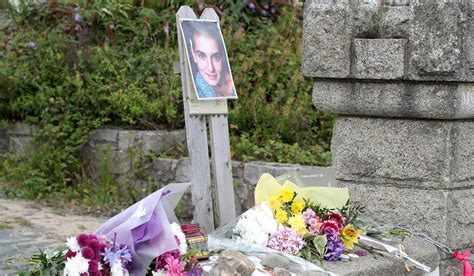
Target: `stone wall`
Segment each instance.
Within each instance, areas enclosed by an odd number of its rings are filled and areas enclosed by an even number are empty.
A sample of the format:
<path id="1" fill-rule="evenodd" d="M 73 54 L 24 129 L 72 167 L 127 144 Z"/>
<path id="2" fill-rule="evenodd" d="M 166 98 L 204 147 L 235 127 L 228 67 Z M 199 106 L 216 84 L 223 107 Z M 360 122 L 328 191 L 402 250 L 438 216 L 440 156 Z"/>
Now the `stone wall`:
<path id="1" fill-rule="evenodd" d="M 363 202 L 367 206 L 368 214 L 379 222 L 400 225 L 427 234 L 452 248 L 472 249 L 474 245 L 474 213 L 468 210 L 474 205 L 474 7 L 474 1 L 431 1 L 409 0 L 381 1 L 386 4 L 381 6 L 379 1 L 338 1 L 310 0 L 305 2 L 302 70 L 305 75 L 314 78 L 313 103 L 320 110 L 339 114 L 335 125 L 331 148 L 338 185 L 349 187 L 352 199 Z M 459 263 L 453 270 L 453 262 L 443 261 L 442 274 L 455 275 L 463 268 Z"/>
<path id="2" fill-rule="evenodd" d="M 171 147 L 178 145 L 185 147 L 185 130 L 167 131 L 146 131 L 111 129 L 97 129 L 82 149 L 81 153 L 86 167 L 86 172 L 92 179 L 99 180 L 102 170 L 107 169 L 105 173 L 109 174 L 122 185 L 129 185 L 130 180 L 144 183 L 151 179 L 157 182 L 160 186 L 172 183 L 190 182 L 190 161 L 186 158 L 177 159 L 157 157 Z M 276 177 L 290 171 L 305 169 L 313 169 L 317 167 L 299 165 L 262 162 L 236 162 L 232 163 L 234 181 L 235 203 L 238 215 L 254 205 L 253 192 L 257 182 L 262 173 L 269 173 Z M 24 124 L 16 124 L 7 128 L 0 128 L 0 155 L 7 152 L 24 154 L 28 153 L 28 144 L 31 140 L 35 128 Z M 185 197 L 185 210 L 192 210 L 191 198 L 189 192 Z M 188 212 L 183 215 L 187 219 L 192 219 L 192 212 Z M 139 176 L 133 174 L 137 173 L 137 166 L 141 166 Z"/>

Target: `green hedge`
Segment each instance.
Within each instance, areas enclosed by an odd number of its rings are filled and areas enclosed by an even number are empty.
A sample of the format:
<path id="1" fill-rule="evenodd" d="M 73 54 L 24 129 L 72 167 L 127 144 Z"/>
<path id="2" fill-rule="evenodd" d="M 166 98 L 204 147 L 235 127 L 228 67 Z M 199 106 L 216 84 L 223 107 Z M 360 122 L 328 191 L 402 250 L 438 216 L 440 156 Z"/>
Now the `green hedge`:
<path id="1" fill-rule="evenodd" d="M 116 125 L 128 128 L 180 128 L 184 126 L 180 76 L 173 74 L 172 62 L 178 60 L 175 19 L 176 9 L 182 4 L 197 5 L 198 1 L 160 1 L 145 6 L 117 0 L 94 1 L 82 1 L 77 5 L 51 3 L 46 5 L 23 6 L 20 12 L 11 11 L 10 16 L 14 22 L 0 34 L 0 118 L 4 121 L 25 121 L 39 126 L 34 153 L 26 159 L 18 156 L 11 156 L 1 165 L 3 176 L 12 187 L 29 187 L 25 197 L 42 197 L 46 194 L 63 191 L 67 187 L 83 181 L 78 151 L 93 129 L 105 125 Z M 280 6 L 278 12 L 268 18 L 256 15 L 239 1 L 221 1 L 220 5 L 209 3 L 223 12 L 221 22 L 239 99 L 230 103 L 229 119 L 233 159 L 247 160 L 260 159 L 271 161 L 324 165 L 330 164 L 329 144 L 333 117 L 315 110 L 311 100 L 312 81 L 304 79 L 300 73 L 302 23 L 297 17 L 298 12 L 289 7 Z"/>

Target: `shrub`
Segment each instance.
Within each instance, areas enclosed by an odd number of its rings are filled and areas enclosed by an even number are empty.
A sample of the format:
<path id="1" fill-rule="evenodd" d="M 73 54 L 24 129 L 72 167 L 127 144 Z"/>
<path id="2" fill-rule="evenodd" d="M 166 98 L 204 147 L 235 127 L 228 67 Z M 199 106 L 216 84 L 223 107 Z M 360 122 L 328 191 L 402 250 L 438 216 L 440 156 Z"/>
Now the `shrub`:
<path id="1" fill-rule="evenodd" d="M 0 35 L 0 120 L 24 121 L 40 126 L 35 136 L 35 149 L 29 157 L 9 156 L 1 168 L 3 176 L 9 183 L 10 190 L 21 196 L 36 198 L 72 190 L 84 180 L 78 152 L 93 129 L 109 124 L 132 128 L 179 128 L 184 126 L 180 76 L 173 74 L 172 64 L 178 57 L 175 18 L 176 9 L 182 4 L 199 5 L 198 1 L 134 1 L 101 0 L 97 1 L 80 1 L 79 5 L 63 4 L 53 1 L 46 5 L 21 6 L 20 12 L 11 11 L 10 15 L 15 23 L 8 26 Z M 300 76 L 301 40 L 302 25 L 298 17 L 298 11 L 284 5 L 264 7 L 266 11 L 251 9 L 251 1 L 225 1 L 207 3 L 221 13 L 224 35 L 239 97 L 238 101 L 229 101 L 229 117 L 233 158 L 242 160 L 263 159 L 273 161 L 329 165 L 330 157 L 328 150 L 333 118 L 316 110 L 311 103 L 311 81 Z"/>

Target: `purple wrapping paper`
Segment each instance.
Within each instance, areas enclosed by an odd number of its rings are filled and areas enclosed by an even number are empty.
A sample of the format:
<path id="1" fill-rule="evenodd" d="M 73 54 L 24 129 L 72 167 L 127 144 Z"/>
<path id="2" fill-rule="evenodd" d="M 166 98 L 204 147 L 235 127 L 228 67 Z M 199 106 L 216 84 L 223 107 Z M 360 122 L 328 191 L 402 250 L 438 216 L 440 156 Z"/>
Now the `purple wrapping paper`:
<path id="1" fill-rule="evenodd" d="M 103 235 L 112 240 L 116 237 L 116 243 L 125 244 L 130 248 L 133 260 L 127 267 L 132 275 L 145 275 L 147 269 L 154 258 L 166 252 L 179 248 L 170 226 L 170 222 L 177 222 L 174 209 L 185 191 L 189 187 L 190 183 L 180 183 L 178 184 L 170 184 L 153 193 L 107 221 L 93 234 L 98 235 Z"/>

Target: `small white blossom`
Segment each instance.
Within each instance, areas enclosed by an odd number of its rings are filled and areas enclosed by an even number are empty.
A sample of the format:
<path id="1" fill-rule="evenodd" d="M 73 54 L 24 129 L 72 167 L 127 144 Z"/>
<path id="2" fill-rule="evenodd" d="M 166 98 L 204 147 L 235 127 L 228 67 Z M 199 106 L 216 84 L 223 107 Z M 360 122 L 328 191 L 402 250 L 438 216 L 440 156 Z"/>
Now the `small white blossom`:
<path id="1" fill-rule="evenodd" d="M 77 241 L 76 237 L 72 236 L 67 239 L 66 245 L 70 251 L 75 252 L 79 252 L 81 248 L 80 247 Z"/>
<path id="2" fill-rule="evenodd" d="M 127 276 L 129 275 L 128 271 L 124 268 L 123 267 L 121 262 L 119 261 L 115 262 L 111 265 L 111 275 L 114 276 Z"/>
<path id="3" fill-rule="evenodd" d="M 269 236 L 278 230 L 278 222 L 274 219 L 272 211 L 266 203 L 261 203 L 263 204 L 258 205 L 242 214 L 233 230 L 234 235 L 233 238 L 235 240 L 246 244 L 260 246 L 265 247 L 268 242 Z"/>
<path id="4" fill-rule="evenodd" d="M 70 258 L 65 262 L 64 275 L 73 276 L 80 276 L 81 273 L 85 273 L 87 272 L 89 268 L 89 264 L 88 260 L 84 258 L 81 254 L 79 254 L 74 257 Z"/>
<path id="5" fill-rule="evenodd" d="M 180 225 L 179 225 L 176 223 L 172 223 L 171 226 L 173 234 L 178 238 L 179 242 L 179 249 L 180 255 L 182 255 L 186 254 L 187 250 L 187 243 L 185 235 L 182 231 Z"/>
<path id="6" fill-rule="evenodd" d="M 157 270 L 159 271 L 152 271 L 152 275 L 155 276 L 165 276 L 167 275 L 166 271 L 162 270 Z"/>

